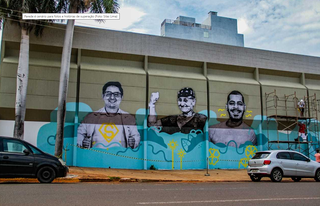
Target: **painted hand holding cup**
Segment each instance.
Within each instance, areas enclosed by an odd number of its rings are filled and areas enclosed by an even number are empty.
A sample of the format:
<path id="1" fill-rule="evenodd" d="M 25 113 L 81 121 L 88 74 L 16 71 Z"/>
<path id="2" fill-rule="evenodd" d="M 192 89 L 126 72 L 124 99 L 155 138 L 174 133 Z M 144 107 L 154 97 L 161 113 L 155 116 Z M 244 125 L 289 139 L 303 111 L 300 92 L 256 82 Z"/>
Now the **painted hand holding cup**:
<path id="1" fill-rule="evenodd" d="M 159 92 L 153 92 L 155 93 L 151 93 L 150 102 L 150 104 L 155 104 L 159 98 Z"/>

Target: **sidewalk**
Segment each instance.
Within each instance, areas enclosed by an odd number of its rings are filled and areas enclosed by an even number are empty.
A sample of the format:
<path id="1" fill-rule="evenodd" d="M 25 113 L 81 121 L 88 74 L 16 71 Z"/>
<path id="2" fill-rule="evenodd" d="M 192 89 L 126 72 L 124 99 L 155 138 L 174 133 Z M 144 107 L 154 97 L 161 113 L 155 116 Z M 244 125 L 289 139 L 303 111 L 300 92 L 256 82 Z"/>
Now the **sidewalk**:
<path id="1" fill-rule="evenodd" d="M 117 169 L 91 168 L 77 167 L 69 167 L 69 172 L 67 177 L 55 179 L 53 182 L 62 183 L 90 182 L 240 182 L 251 181 L 247 174 L 245 169 L 237 170 L 223 170 L 219 169 L 213 170 L 209 170 L 210 176 L 205 176 L 207 170 L 139 170 Z M 37 179 L 33 178 L 0 178 L 0 183 L 38 183 Z"/>
<path id="2" fill-rule="evenodd" d="M 86 168 L 72 167 L 70 170 L 70 174 L 76 175 L 80 181 L 103 180 L 109 180 L 113 181 L 118 179 L 119 181 L 144 182 L 228 182 L 247 181 L 251 181 L 245 169 L 237 170 L 209 170 L 210 176 L 205 176 L 207 170 L 139 170 L 117 169 Z"/>
<path id="3" fill-rule="evenodd" d="M 207 170 L 140 170 L 118 169 L 91 168 L 79 167 L 69 167 L 69 172 L 67 177 L 62 178 L 58 178 L 53 181 L 55 183 L 67 183 L 90 182 L 252 182 L 247 173 L 246 169 L 219 169 L 209 170 L 210 176 L 205 176 Z M 11 179 L 0 178 L 0 183 L 38 183 L 38 180 L 35 178 L 9 178 Z M 314 181 L 314 178 L 305 178 L 301 181 Z M 260 181 L 269 181 L 270 183 L 270 178 L 265 177 Z M 285 178 L 281 181 L 290 181 L 292 182 L 291 178 Z"/>

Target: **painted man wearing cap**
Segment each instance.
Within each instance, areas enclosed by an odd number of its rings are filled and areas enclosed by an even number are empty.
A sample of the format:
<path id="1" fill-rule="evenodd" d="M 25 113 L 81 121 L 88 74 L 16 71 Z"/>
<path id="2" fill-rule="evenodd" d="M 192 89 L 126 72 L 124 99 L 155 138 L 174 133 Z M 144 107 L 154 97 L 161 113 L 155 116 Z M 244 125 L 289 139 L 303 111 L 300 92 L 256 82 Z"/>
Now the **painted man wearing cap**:
<path id="1" fill-rule="evenodd" d="M 178 92 L 177 99 L 178 106 L 182 113 L 183 114 L 177 115 L 172 115 L 164 117 L 158 120 L 155 108 L 155 104 L 159 98 L 159 92 L 152 93 L 150 98 L 149 109 L 150 113 L 148 117 L 148 126 L 154 126 L 161 127 L 161 132 L 165 132 L 169 134 L 174 134 L 172 133 L 180 132 L 185 134 L 189 134 L 191 130 L 195 130 L 199 132 L 203 132 L 203 128 L 204 128 L 207 117 L 203 114 L 195 113 L 193 109 L 196 103 L 195 93 L 192 88 L 186 88 L 188 87 L 182 89 Z"/>
<path id="2" fill-rule="evenodd" d="M 243 122 L 243 116 L 246 109 L 246 105 L 245 104 L 243 95 L 239 91 L 235 91 L 235 90 L 228 94 L 227 100 L 226 109 L 229 115 L 229 119 L 226 121 L 209 127 L 209 141 L 215 144 L 220 143 L 234 147 L 238 147 L 248 141 L 252 142 L 253 146 L 257 144 L 257 139 L 253 129 Z"/>
<path id="3" fill-rule="evenodd" d="M 140 135 L 138 131 L 136 126 L 135 117 L 124 111 L 119 108 L 123 97 L 123 90 L 121 84 L 118 82 L 107 82 L 102 89 L 102 98 L 105 104 L 103 108 L 89 114 L 84 118 L 78 129 L 77 146 L 84 148 L 104 148 L 104 149 L 112 147 L 121 146 L 126 148 L 130 147 L 133 149 L 139 146 L 140 140 Z"/>

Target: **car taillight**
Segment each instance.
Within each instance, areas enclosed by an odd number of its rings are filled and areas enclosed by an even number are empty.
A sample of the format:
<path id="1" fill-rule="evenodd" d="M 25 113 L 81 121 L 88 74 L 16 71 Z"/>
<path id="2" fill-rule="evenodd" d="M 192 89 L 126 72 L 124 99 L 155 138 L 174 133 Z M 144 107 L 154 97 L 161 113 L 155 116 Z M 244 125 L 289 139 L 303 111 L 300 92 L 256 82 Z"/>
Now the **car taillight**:
<path id="1" fill-rule="evenodd" d="M 263 164 L 266 165 L 270 165 L 271 164 L 271 160 L 264 160 Z"/>

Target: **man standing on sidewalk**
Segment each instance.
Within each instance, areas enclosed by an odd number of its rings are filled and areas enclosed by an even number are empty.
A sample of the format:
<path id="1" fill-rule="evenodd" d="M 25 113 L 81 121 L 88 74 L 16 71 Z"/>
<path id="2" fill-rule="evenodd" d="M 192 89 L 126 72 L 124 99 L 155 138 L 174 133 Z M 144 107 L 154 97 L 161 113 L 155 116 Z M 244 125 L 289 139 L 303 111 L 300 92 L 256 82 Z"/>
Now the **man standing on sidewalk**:
<path id="1" fill-rule="evenodd" d="M 320 163 L 320 151 L 318 148 L 316 151 L 317 153 L 315 155 L 316 162 Z"/>

